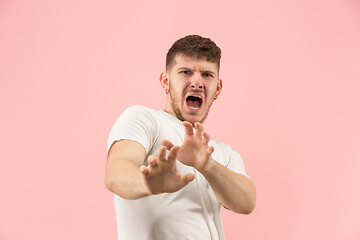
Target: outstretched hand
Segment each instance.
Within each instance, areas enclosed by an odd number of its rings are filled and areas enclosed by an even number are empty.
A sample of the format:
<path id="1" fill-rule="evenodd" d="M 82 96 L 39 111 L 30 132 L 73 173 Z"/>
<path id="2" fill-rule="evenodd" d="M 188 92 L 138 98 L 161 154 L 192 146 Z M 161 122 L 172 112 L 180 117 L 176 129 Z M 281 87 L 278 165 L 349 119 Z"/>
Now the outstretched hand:
<path id="1" fill-rule="evenodd" d="M 153 156 L 148 156 L 148 166 L 141 166 L 140 170 L 144 177 L 147 186 L 151 194 L 169 193 L 178 191 L 185 186 L 195 178 L 194 174 L 190 173 L 185 175 L 181 175 L 176 165 L 176 160 L 179 150 L 179 146 L 175 146 L 169 147 L 163 146 L 159 149 L 157 157 Z M 166 159 L 166 149 L 168 148 L 170 151 L 168 156 Z"/>
<path id="2" fill-rule="evenodd" d="M 211 154 L 214 152 L 214 148 L 212 146 L 208 146 L 210 139 L 210 135 L 204 131 L 202 124 L 197 122 L 194 124 L 196 131 L 194 135 L 192 124 L 184 120 L 183 125 L 185 128 L 185 132 L 184 143 L 180 147 L 178 151 L 177 158 L 179 161 L 186 165 L 194 167 L 199 171 L 206 171 L 212 162 Z M 175 146 L 169 141 L 165 140 L 161 143 L 169 149 L 171 149 Z"/>

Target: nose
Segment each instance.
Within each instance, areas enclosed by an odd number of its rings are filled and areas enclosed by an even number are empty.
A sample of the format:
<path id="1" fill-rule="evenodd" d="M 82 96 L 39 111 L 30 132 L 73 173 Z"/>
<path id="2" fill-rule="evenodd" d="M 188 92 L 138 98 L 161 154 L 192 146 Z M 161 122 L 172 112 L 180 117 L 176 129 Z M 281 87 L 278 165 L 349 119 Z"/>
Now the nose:
<path id="1" fill-rule="evenodd" d="M 195 74 L 194 75 L 192 79 L 191 78 L 190 87 L 193 89 L 203 89 L 204 87 L 201 77 L 201 75 L 197 73 Z"/>

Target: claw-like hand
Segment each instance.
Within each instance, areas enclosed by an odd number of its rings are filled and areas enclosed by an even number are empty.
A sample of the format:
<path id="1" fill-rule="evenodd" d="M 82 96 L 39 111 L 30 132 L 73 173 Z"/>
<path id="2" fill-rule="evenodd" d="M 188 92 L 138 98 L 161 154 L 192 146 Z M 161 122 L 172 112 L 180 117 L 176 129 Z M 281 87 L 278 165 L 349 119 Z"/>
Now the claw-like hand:
<path id="1" fill-rule="evenodd" d="M 195 167 L 199 171 L 206 171 L 212 162 L 211 154 L 214 152 L 214 148 L 212 146 L 208 146 L 210 139 L 210 135 L 204 131 L 202 124 L 198 122 L 194 124 L 196 131 L 194 135 L 192 124 L 184 120 L 183 125 L 185 128 L 185 133 L 184 142 L 178 151 L 177 158 L 179 161 L 186 165 Z M 169 149 L 175 146 L 168 140 L 165 140 L 161 143 Z"/>
<path id="2" fill-rule="evenodd" d="M 159 149 L 157 157 L 153 156 L 148 156 L 148 166 L 141 166 L 140 169 L 145 179 L 146 184 L 151 194 L 169 193 L 178 191 L 194 179 L 194 174 L 190 173 L 182 176 L 176 166 L 176 160 L 179 149 L 179 146 L 173 146 L 169 149 L 170 151 L 168 156 L 166 159 L 166 146 L 163 146 Z"/>

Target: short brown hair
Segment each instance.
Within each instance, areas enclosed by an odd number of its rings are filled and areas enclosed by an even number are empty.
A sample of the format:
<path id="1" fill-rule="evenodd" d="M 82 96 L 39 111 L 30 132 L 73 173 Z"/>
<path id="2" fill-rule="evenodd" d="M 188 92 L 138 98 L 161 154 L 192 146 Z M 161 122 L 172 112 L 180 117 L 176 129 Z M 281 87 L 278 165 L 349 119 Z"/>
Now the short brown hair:
<path id="1" fill-rule="evenodd" d="M 169 50 L 167 54 L 166 61 L 166 68 L 167 70 L 172 66 L 174 59 L 177 54 L 181 54 L 185 56 L 191 56 L 191 57 L 195 56 L 199 58 L 206 58 L 206 60 L 217 64 L 219 70 L 220 66 L 221 50 L 210 38 L 204 38 L 198 35 L 188 35 L 176 41 Z"/>

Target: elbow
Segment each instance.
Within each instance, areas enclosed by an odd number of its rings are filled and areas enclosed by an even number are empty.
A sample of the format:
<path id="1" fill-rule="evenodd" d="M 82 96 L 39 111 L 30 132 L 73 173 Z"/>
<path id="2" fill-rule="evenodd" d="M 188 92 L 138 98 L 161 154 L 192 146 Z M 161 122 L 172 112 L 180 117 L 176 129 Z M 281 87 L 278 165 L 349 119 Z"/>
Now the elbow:
<path id="1" fill-rule="evenodd" d="M 242 214 L 246 214 L 247 215 L 253 212 L 255 208 L 256 204 L 256 189 L 253 183 L 252 186 L 252 187 L 248 195 L 245 208 L 243 210 Z"/>
<path id="2" fill-rule="evenodd" d="M 256 204 L 256 191 L 254 186 L 253 190 L 250 195 L 247 202 L 246 207 L 244 210 L 243 214 L 247 214 L 247 215 L 251 213 L 255 210 Z"/>
<path id="3" fill-rule="evenodd" d="M 108 176 L 106 176 L 104 180 L 104 183 L 107 189 L 111 192 L 115 194 L 124 199 L 129 200 L 134 200 L 140 198 L 137 196 L 132 194 L 130 190 L 129 192 L 126 188 L 122 187 L 125 185 L 119 183 L 118 179 Z"/>
<path id="4" fill-rule="evenodd" d="M 255 208 L 255 204 L 247 204 L 244 206 L 242 206 L 238 208 L 226 208 L 230 210 L 231 210 L 236 213 L 241 214 L 248 215 L 253 212 Z"/>
<path id="5" fill-rule="evenodd" d="M 256 202 L 256 194 L 254 190 L 248 197 L 244 199 L 246 201 L 244 201 L 240 204 L 239 204 L 238 208 L 234 209 L 233 211 L 237 213 L 242 214 L 248 215 L 254 211 L 255 210 Z"/>
<path id="6" fill-rule="evenodd" d="M 109 191 L 113 192 L 112 188 L 113 186 L 113 181 L 111 177 L 107 176 L 105 176 L 104 183 L 106 187 Z"/>
<path id="7" fill-rule="evenodd" d="M 243 209 L 242 210 L 241 214 L 243 214 L 248 215 L 254 211 L 255 207 L 255 201 L 250 203 Z"/>
<path id="8" fill-rule="evenodd" d="M 240 202 L 240 200 L 237 204 L 233 204 L 233 206 L 232 207 L 223 205 L 223 207 L 236 213 L 241 214 L 247 215 L 253 212 L 255 208 L 255 199 L 254 201 L 249 199 L 248 201 L 244 202 Z"/>

